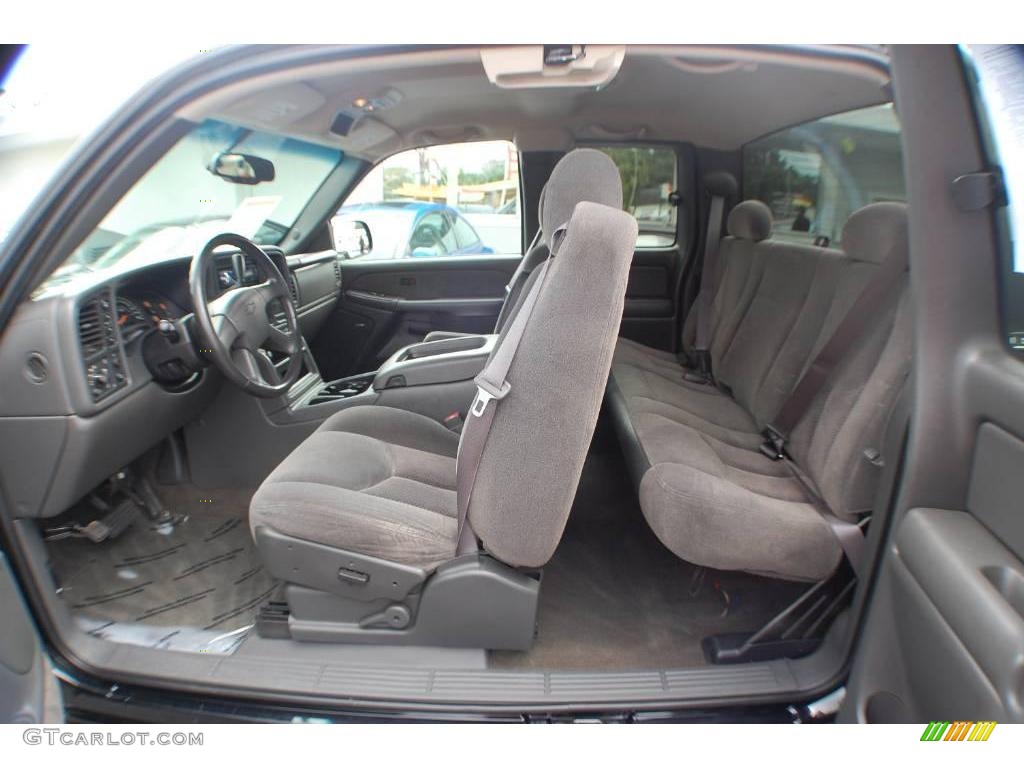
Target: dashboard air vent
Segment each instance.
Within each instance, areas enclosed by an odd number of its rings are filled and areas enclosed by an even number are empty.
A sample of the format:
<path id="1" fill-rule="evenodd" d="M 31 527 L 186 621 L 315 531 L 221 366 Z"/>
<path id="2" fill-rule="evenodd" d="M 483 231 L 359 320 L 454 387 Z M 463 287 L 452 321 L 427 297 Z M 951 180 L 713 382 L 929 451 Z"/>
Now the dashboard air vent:
<path id="1" fill-rule="evenodd" d="M 112 291 L 107 289 L 84 298 L 78 309 L 78 333 L 87 388 L 93 401 L 98 402 L 126 384 L 125 368 L 118 335 L 115 314 L 115 304 Z"/>
<path id="2" fill-rule="evenodd" d="M 294 274 L 289 271 L 288 278 L 289 289 L 293 303 L 297 308 L 299 305 L 299 295 L 297 281 Z"/>
<path id="3" fill-rule="evenodd" d="M 91 299 L 81 307 L 79 312 L 78 327 L 80 341 L 83 356 L 89 357 L 105 349 L 105 333 L 101 306 L 99 296 Z"/>
<path id="4" fill-rule="evenodd" d="M 341 259 L 336 258 L 334 262 L 334 269 L 336 284 L 339 288 L 342 286 L 342 276 Z"/>

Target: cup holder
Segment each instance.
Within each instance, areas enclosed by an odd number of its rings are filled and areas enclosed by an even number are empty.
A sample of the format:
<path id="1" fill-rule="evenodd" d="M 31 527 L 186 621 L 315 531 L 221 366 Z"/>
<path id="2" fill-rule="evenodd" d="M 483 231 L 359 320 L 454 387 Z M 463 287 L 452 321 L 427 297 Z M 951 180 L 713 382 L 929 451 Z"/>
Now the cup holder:
<path id="1" fill-rule="evenodd" d="M 347 378 L 331 382 L 322 387 L 310 401 L 308 405 L 316 405 L 341 400 L 359 395 L 367 391 L 370 387 L 374 377 L 373 373 L 363 376 Z"/>

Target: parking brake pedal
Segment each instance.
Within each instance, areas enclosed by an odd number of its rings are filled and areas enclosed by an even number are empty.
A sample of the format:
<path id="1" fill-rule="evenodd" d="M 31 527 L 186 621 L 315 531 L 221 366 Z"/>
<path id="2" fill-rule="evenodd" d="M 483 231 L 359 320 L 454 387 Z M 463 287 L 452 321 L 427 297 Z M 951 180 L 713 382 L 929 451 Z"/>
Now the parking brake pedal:
<path id="1" fill-rule="evenodd" d="M 85 538 L 97 544 L 117 538 L 139 518 L 141 511 L 136 503 L 131 499 L 125 499 L 114 507 L 104 516 L 93 520 L 85 524 L 74 523 L 49 529 L 45 532 L 44 538 L 47 542 L 67 538 Z"/>

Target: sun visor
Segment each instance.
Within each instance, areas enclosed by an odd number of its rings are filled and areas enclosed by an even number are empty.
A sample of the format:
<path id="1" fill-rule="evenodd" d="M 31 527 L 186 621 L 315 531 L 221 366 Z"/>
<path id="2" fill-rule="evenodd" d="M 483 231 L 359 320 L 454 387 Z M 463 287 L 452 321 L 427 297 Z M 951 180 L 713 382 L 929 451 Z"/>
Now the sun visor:
<path id="1" fill-rule="evenodd" d="M 279 130 L 296 122 L 312 114 L 325 105 L 326 99 L 322 94 L 304 83 L 296 82 L 253 94 L 231 104 L 223 113 L 238 123 Z"/>

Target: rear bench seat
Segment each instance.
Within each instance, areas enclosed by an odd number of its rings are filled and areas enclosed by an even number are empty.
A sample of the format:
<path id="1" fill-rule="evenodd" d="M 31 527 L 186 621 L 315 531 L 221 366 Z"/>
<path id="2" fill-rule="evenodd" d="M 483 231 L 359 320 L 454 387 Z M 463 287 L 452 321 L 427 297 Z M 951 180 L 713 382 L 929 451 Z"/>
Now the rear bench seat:
<path id="1" fill-rule="evenodd" d="M 872 204 L 852 214 L 843 230 L 843 251 L 783 243 L 768 239 L 773 223 L 766 205 L 748 200 L 731 211 L 720 250 L 721 276 L 713 304 L 710 352 L 715 383 L 705 383 L 684 368 L 673 355 L 621 339 L 617 346 L 608 388 L 608 403 L 638 488 L 642 510 L 652 529 L 669 549 L 687 561 L 720 569 L 741 570 L 793 580 L 819 580 L 833 573 L 843 552 L 819 508 L 823 503 L 838 518 L 851 521 L 870 508 L 880 471 L 875 457 L 890 410 L 909 373 L 911 343 L 905 272 L 901 273 L 902 286 L 874 311 L 870 323 L 791 432 L 786 449 L 803 481 L 796 479 L 785 462 L 773 460 L 761 452 L 762 433 L 885 258 L 906 258 L 906 207 L 896 203 Z M 819 499 L 816 506 L 807 485 Z"/>

